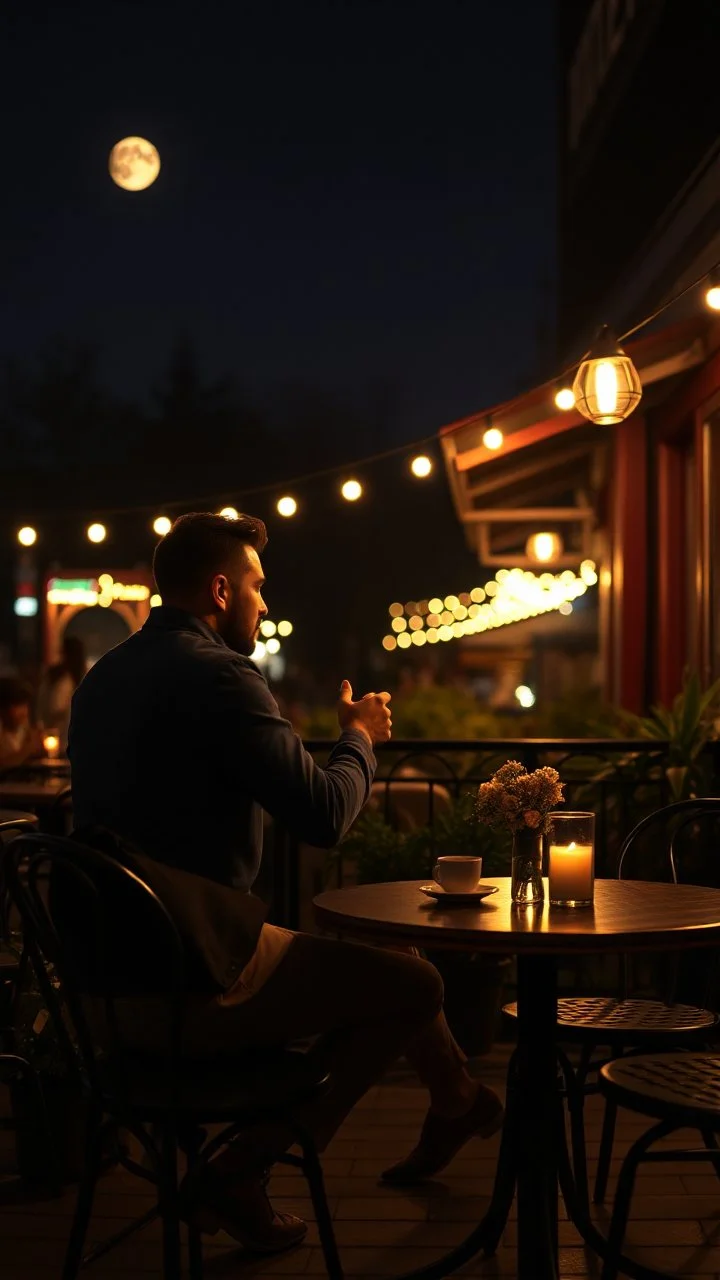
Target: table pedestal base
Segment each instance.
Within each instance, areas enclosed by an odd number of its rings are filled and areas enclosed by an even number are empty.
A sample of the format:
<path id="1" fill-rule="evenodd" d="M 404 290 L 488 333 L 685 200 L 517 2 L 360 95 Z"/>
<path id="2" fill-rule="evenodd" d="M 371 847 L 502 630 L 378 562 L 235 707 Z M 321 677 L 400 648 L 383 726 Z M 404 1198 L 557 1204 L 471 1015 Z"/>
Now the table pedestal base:
<path id="1" fill-rule="evenodd" d="M 558 1087 L 556 1048 L 556 962 L 551 956 L 518 957 L 518 1046 L 509 1069 L 505 1119 L 493 1196 L 484 1219 L 457 1248 L 435 1263 L 402 1276 L 401 1280 L 442 1280 L 480 1253 L 492 1256 L 501 1240 L 516 1192 L 518 1205 L 517 1280 L 557 1280 L 558 1202 L 558 1182 L 572 1216 L 577 1199 L 565 1141 L 563 1101 Z"/>

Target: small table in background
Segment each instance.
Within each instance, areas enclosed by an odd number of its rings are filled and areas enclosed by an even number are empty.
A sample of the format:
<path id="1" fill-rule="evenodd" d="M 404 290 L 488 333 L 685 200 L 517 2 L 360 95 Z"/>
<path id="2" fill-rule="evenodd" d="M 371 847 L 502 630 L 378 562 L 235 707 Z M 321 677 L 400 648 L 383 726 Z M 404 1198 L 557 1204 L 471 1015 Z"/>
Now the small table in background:
<path id="1" fill-rule="evenodd" d="M 477 906 L 445 908 L 430 902 L 419 891 L 420 881 L 359 886 L 325 892 L 314 900 L 316 922 L 321 928 L 376 944 L 389 943 L 516 955 L 518 979 L 518 1041 L 512 1123 L 505 1126 L 495 1190 L 487 1216 L 462 1244 L 438 1261 L 402 1280 L 442 1280 L 481 1252 L 493 1252 L 505 1225 L 516 1185 L 518 1211 L 517 1280 L 558 1280 L 558 1176 L 562 1177 L 568 1211 L 587 1240 L 601 1248 L 601 1237 L 575 1212 L 570 1170 L 562 1161 L 565 1140 L 559 1137 L 556 1054 L 557 994 L 557 958 L 564 955 L 652 951 L 702 947 L 720 941 L 720 889 L 610 879 L 596 881 L 594 908 L 570 909 L 550 907 L 547 901 L 540 905 L 519 907 L 511 903 L 509 878 L 486 880 L 500 891 Z"/>

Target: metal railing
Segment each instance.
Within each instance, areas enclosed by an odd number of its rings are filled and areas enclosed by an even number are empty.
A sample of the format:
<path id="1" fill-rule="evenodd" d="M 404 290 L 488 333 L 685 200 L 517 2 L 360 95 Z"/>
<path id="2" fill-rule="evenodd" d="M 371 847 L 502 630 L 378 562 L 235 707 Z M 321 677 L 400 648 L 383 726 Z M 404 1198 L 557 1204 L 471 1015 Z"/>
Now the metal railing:
<path id="1" fill-rule="evenodd" d="M 517 759 L 529 770 L 548 764 L 558 770 L 565 785 L 565 807 L 593 810 L 596 815 L 596 866 L 599 876 L 615 875 L 618 851 L 625 836 L 642 817 L 665 804 L 671 799 L 666 773 L 669 746 L 668 742 L 633 739 L 566 739 L 396 740 L 378 750 L 378 768 L 373 789 L 374 806 L 392 827 L 413 824 L 429 828 L 431 848 L 433 833 L 441 828 L 454 801 L 472 794 L 506 759 Z M 327 859 L 300 845 L 290 832 L 275 825 L 267 850 L 269 857 L 264 878 L 271 891 L 273 918 L 293 929 L 308 923 L 310 898 L 327 882 Z M 335 745 L 331 740 L 308 740 L 304 745 L 321 764 Z M 347 862 L 340 847 L 333 857 L 333 884 L 346 883 Z M 709 747 L 716 780 L 720 762 L 717 742 Z"/>

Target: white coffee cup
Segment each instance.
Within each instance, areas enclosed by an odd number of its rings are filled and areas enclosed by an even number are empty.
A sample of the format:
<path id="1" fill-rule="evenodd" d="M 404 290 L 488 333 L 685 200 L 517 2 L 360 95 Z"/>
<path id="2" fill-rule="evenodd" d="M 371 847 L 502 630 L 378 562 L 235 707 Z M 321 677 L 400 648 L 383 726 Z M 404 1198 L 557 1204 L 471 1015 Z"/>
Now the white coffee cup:
<path id="1" fill-rule="evenodd" d="M 449 893 L 471 893 L 475 891 L 479 883 L 482 871 L 482 858 L 473 856 L 443 856 L 438 859 L 433 870 L 434 880 Z"/>

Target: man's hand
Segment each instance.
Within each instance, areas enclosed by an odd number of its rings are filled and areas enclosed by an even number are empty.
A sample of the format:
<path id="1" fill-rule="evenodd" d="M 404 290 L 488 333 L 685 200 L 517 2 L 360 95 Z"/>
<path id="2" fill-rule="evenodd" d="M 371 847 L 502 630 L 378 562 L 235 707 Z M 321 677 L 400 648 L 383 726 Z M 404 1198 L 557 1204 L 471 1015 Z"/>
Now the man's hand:
<path id="1" fill-rule="evenodd" d="M 388 692 L 368 693 L 358 701 L 353 701 L 353 692 L 349 681 L 343 680 L 341 687 L 340 697 L 337 706 L 338 720 L 341 730 L 358 729 L 366 734 L 373 746 L 379 743 L 389 741 L 391 737 L 391 714 L 389 704 L 391 696 Z"/>

